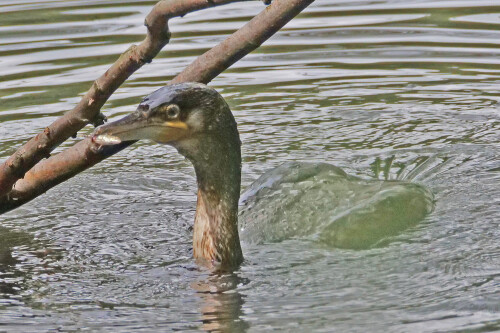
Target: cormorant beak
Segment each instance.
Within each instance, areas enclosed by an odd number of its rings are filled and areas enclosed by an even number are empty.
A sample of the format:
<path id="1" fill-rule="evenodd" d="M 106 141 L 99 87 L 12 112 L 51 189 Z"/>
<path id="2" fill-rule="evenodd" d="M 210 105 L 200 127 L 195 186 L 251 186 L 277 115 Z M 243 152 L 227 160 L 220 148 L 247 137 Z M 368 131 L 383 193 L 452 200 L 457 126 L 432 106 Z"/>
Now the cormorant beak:
<path id="1" fill-rule="evenodd" d="M 114 122 L 106 124 L 97 128 L 93 135 L 92 140 L 101 145 L 111 145 L 120 143 L 124 141 L 133 141 L 143 139 L 149 139 L 161 143 L 168 143 L 179 140 L 187 136 L 188 132 L 188 126 L 185 122 L 178 120 L 171 120 L 167 121 L 163 119 L 153 116 L 149 112 L 137 110 L 123 118 Z"/>

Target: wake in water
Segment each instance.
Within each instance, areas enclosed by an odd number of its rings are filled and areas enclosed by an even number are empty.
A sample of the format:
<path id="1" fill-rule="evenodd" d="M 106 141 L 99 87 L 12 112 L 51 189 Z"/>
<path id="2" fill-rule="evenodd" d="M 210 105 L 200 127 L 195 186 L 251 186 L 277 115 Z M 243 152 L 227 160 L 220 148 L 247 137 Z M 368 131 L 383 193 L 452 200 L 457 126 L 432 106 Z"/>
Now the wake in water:
<path id="1" fill-rule="evenodd" d="M 367 249 L 386 237 L 395 235 L 416 224 L 433 210 L 433 194 L 423 186 L 402 180 L 392 180 L 364 179 L 346 174 L 342 169 L 325 163 L 288 162 L 262 176 L 246 189 L 240 198 L 240 208 L 239 225 L 241 239 L 246 242 L 253 243 L 274 242 L 296 237 L 314 239 L 333 247 L 356 249 Z"/>

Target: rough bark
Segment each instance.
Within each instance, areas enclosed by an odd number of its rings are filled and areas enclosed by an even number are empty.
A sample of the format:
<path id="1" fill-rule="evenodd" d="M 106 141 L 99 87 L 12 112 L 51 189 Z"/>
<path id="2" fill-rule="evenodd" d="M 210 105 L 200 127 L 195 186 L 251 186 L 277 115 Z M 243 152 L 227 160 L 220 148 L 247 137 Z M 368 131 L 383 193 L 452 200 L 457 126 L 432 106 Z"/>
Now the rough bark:
<path id="1" fill-rule="evenodd" d="M 101 147 L 93 143 L 91 138 L 86 138 L 68 149 L 47 159 L 40 162 L 25 174 L 23 179 L 18 180 L 7 196 L 0 198 L 0 214 L 16 208 L 40 195 L 44 193 L 49 189 L 96 164 L 97 163 L 132 144 L 134 142 L 125 142 L 118 145 Z"/>
<path id="2" fill-rule="evenodd" d="M 170 83 L 176 83 L 194 81 L 208 83 L 231 65 L 259 46 L 305 8 L 315 0 L 274 0 L 273 3 L 244 26 L 218 45 L 203 54 L 172 80 Z M 50 188 L 66 180 L 134 143 L 135 142 L 125 142 L 118 145 L 101 147 L 88 138 L 61 153 L 41 162 L 28 172 L 24 178 L 17 181 L 13 189 L 9 195 L 0 198 L 0 214 L 21 205 L 43 193 Z M 172 0 L 170 2 L 177 4 L 179 13 L 187 10 L 183 3 L 178 5 L 176 1 Z M 157 7 L 166 6 L 168 2 L 160 2 Z M 148 16 L 146 20 L 150 22 L 156 22 Z"/>

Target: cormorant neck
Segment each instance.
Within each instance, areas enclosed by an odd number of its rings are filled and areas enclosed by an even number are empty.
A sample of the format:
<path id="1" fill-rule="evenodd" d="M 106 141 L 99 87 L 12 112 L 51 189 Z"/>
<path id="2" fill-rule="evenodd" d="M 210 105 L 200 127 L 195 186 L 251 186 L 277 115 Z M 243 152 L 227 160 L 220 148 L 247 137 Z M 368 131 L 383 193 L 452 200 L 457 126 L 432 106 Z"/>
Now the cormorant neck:
<path id="1" fill-rule="evenodd" d="M 177 149 L 193 163 L 197 177 L 198 189 L 198 198 L 195 219 L 193 239 L 193 253 L 195 258 L 209 261 L 212 265 L 222 269 L 231 269 L 238 266 L 243 260 L 237 226 L 238 212 L 238 205 L 241 182 L 241 156 L 239 134 L 230 133 L 213 135 L 207 135 L 197 138 L 192 138 L 193 142 L 186 142 Z"/>

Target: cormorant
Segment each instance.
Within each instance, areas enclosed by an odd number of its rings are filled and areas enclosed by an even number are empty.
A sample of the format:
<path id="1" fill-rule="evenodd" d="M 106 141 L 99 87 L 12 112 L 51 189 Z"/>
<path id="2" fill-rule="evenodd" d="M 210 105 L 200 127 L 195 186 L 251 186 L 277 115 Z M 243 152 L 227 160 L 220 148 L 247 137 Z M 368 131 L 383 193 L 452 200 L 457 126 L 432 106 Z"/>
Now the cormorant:
<path id="1" fill-rule="evenodd" d="M 193 238 L 193 254 L 195 259 L 204 261 L 215 268 L 229 270 L 239 266 L 243 260 L 238 229 L 238 210 L 241 182 L 241 144 L 236 122 L 227 103 L 217 91 L 199 83 L 183 83 L 162 87 L 145 98 L 133 113 L 120 120 L 99 127 L 92 136 L 95 142 L 103 145 L 142 139 L 148 139 L 173 146 L 193 164 L 196 173 L 198 189 Z M 268 238 L 272 240 L 310 233 L 320 233 L 319 238 L 338 247 L 362 248 L 376 240 L 400 231 L 424 217 L 432 208 L 432 194 L 419 185 L 402 182 L 385 182 L 377 180 L 367 180 L 347 175 L 340 169 L 329 164 L 288 163 L 261 177 L 244 196 L 245 206 L 243 210 L 247 217 L 241 230 L 249 234 L 247 239 Z M 280 201 L 268 202 L 274 197 L 265 195 L 275 186 L 281 186 L 277 192 L 290 196 L 298 191 L 284 191 L 283 186 L 289 188 L 301 183 L 304 189 L 301 199 L 293 199 L 294 209 L 289 202 L 285 207 L 280 206 Z M 283 222 L 288 209 L 300 212 L 306 211 L 304 216 L 298 216 L 298 221 Z M 330 209 L 328 218 L 314 216 L 315 208 Z M 343 201 L 349 201 L 348 209 L 336 210 L 334 202 L 338 205 Z M 262 191 L 262 197 L 249 205 L 248 203 L 257 196 Z M 307 196 L 311 197 L 310 206 L 305 205 Z M 271 211 L 265 211 L 265 206 L 272 206 Z M 360 200 L 352 200 L 356 195 Z M 316 222 L 306 221 L 314 218 Z"/>

